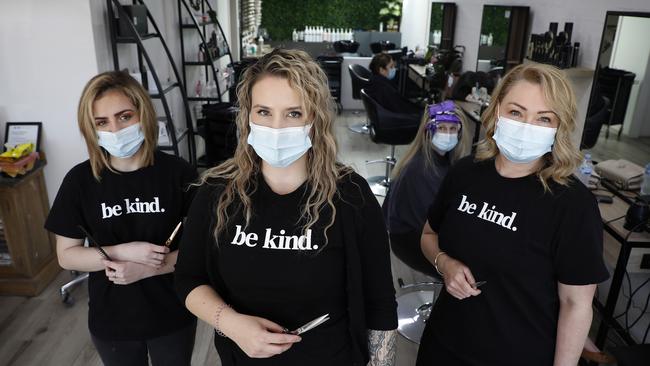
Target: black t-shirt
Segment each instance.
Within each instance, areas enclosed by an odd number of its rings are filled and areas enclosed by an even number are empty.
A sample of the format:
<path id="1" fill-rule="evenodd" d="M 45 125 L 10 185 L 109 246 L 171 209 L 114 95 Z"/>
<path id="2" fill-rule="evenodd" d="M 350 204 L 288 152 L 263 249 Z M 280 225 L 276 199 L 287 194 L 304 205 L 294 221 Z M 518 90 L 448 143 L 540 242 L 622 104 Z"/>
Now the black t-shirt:
<path id="1" fill-rule="evenodd" d="M 211 276 L 218 278 L 217 293 L 238 312 L 249 315 L 263 317 L 289 329 L 295 329 L 324 314 L 330 314 L 330 320 L 302 335 L 302 340 L 280 355 L 264 359 L 250 359 L 231 340 L 221 337 L 215 338 L 215 344 L 225 365 L 351 365 L 353 360 L 349 324 L 346 272 L 346 251 L 344 246 L 341 201 L 336 199 L 337 214 L 333 225 L 326 231 L 328 240 L 325 246 L 324 228 L 331 218 L 331 210 L 325 207 L 318 222 L 306 233 L 301 232 L 304 220 L 300 211 L 309 194 L 309 185 L 305 183 L 293 192 L 282 196 L 273 192 L 262 177 L 257 175 L 258 189 L 251 195 L 253 215 L 247 228 L 241 209 L 230 217 L 226 230 L 219 238 L 218 256 L 213 260 L 205 260 L 206 249 L 217 248 L 213 235 L 215 217 L 214 212 L 220 190 L 214 185 L 206 184 L 198 190 L 196 199 L 190 210 L 176 270 L 177 289 L 182 300 L 197 286 L 208 283 Z M 392 294 L 392 283 L 384 281 L 390 274 L 389 264 L 378 273 L 366 273 L 373 278 Z M 382 240 L 377 242 L 377 252 L 367 254 L 371 258 L 377 256 L 377 263 L 384 263 L 382 255 L 388 255 L 385 231 Z M 370 196 L 363 199 L 374 200 L 374 215 L 368 218 L 368 225 L 382 229 L 383 223 L 375 198 Z M 394 309 L 394 297 L 386 305 L 380 301 L 375 307 Z M 382 322 L 390 326 L 395 320 L 389 317 Z M 348 181 L 346 190 L 356 183 Z"/>
<path id="2" fill-rule="evenodd" d="M 183 159 L 156 151 L 153 165 L 131 172 L 114 173 L 107 169 L 102 170 L 100 183 L 94 178 L 89 161 L 82 162 L 70 170 L 63 181 L 45 224 L 46 229 L 61 236 L 80 239 L 86 237 L 77 225 L 82 225 L 99 244 L 106 246 L 134 241 L 143 241 L 163 245 L 177 224 L 186 215 L 194 191 L 188 186 L 198 177 L 195 170 Z M 173 288 L 173 274 L 150 277 L 128 285 L 115 285 L 107 279 L 104 271 L 90 272 L 89 281 L 89 327 L 92 334 L 100 338 L 110 340 L 140 340 L 165 335 L 190 324 L 193 317 L 178 299 Z M 178 239 L 169 248 L 176 251 Z"/>
<path id="3" fill-rule="evenodd" d="M 519 178 L 504 178 L 496 171 L 494 160 L 474 162 L 470 156 L 461 160 L 452 168 L 443 182 L 436 201 L 429 211 L 428 220 L 433 230 L 439 234 L 439 248 L 468 266 L 477 281 L 486 281 L 479 296 L 458 301 L 444 290 L 435 305 L 428 326 L 432 326 L 439 342 L 471 365 L 520 365 L 525 358 L 527 365 L 551 365 L 553 361 L 559 309 L 558 282 L 569 285 L 583 285 L 599 283 L 607 279 L 609 275 L 602 258 L 602 225 L 596 201 L 588 190 L 572 178 L 568 186 L 551 183 L 551 193 L 545 192 L 541 183 L 535 175 Z M 420 346 L 426 347 L 426 339 Z"/>

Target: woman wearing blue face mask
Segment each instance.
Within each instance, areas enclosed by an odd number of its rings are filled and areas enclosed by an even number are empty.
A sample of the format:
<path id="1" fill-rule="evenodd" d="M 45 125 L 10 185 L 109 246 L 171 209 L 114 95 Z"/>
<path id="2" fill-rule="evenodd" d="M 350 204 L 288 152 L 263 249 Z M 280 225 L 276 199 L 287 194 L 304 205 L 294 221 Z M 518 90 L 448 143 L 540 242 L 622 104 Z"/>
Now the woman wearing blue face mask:
<path id="1" fill-rule="evenodd" d="M 348 167 L 337 162 L 337 147 L 333 131 L 334 107 L 324 71 L 303 51 L 277 49 L 261 58 L 245 71 L 237 92 L 240 110 L 237 120 L 240 138 L 233 158 L 205 172 L 188 216 L 175 274 L 178 294 L 190 311 L 215 328 L 215 344 L 223 365 L 341 366 L 362 365 L 393 365 L 395 354 L 396 305 L 391 276 L 388 243 L 380 208 L 366 181 Z M 305 324 L 326 314 L 330 319 L 305 333 L 292 332 Z"/>
<path id="2" fill-rule="evenodd" d="M 592 319 L 591 303 L 597 284 L 609 278 L 602 257 L 602 223 L 594 196 L 572 176 L 581 156 L 570 138 L 575 126 L 576 102 L 572 89 L 560 70 L 549 65 L 525 64 L 512 69 L 494 91 L 491 104 L 482 116 L 487 137 L 479 143 L 476 156 L 460 160 L 446 176 L 435 202 L 429 211 L 421 242 L 423 253 L 443 277 L 446 291 L 439 296 L 423 335 L 417 365 L 427 365 L 436 362 L 446 365 L 577 365 Z"/>
<path id="3" fill-rule="evenodd" d="M 185 215 L 192 197 L 189 186 L 197 177 L 195 169 L 182 159 L 157 151 L 158 126 L 154 109 L 148 94 L 137 81 L 124 72 L 106 72 L 93 77 L 83 90 L 78 109 L 78 124 L 88 148 L 89 159 L 72 168 L 63 180 L 45 225 L 48 230 L 56 234 L 57 254 L 60 265 L 66 269 L 89 272 L 89 326 L 92 339 L 104 365 L 148 365 L 150 358 L 152 365 L 189 365 L 193 348 L 196 321 L 174 294 L 172 274 L 177 256 L 177 240 L 166 248 L 165 241 Z M 96 248 L 83 246 L 87 231 L 111 258 L 104 258 Z"/>
<path id="4" fill-rule="evenodd" d="M 420 238 L 423 226 L 426 220 L 428 209 L 434 201 L 442 181 L 451 165 L 470 153 L 472 136 L 468 129 L 467 117 L 451 100 L 427 107 L 417 134 L 412 144 L 393 170 L 391 187 L 383 204 L 383 210 L 393 249 L 397 256 L 402 257 L 397 251 L 403 250 L 406 257 L 409 252 L 419 252 Z M 430 265 L 422 255 L 421 260 L 411 264 L 415 269 L 425 272 Z"/>
<path id="5" fill-rule="evenodd" d="M 396 65 L 391 56 L 385 53 L 379 53 L 374 56 L 370 63 L 369 67 L 372 73 L 366 92 L 383 107 L 395 113 L 410 114 L 416 115 L 419 120 L 423 108 L 411 102 L 400 94 L 395 87 L 394 79 L 396 75 Z"/>

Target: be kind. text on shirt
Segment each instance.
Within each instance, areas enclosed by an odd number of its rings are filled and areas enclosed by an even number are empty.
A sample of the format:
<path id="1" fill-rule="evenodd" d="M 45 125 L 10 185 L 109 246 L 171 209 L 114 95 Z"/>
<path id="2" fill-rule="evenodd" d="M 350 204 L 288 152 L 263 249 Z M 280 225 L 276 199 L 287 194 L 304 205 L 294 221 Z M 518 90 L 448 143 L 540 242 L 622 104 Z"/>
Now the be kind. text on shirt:
<path id="1" fill-rule="evenodd" d="M 494 223 L 512 231 L 517 231 L 517 227 L 512 226 L 517 215 L 517 212 L 512 212 L 511 215 L 507 215 L 496 210 L 496 206 L 495 206 L 483 201 L 482 207 L 476 216 L 480 219 Z M 462 198 L 460 204 L 457 209 L 458 211 L 472 215 L 476 214 L 477 204 L 469 202 L 466 195 L 462 195 Z"/>
<path id="2" fill-rule="evenodd" d="M 153 197 L 152 202 L 140 201 L 139 197 L 132 200 L 128 199 L 124 199 L 124 207 L 119 204 L 113 205 L 106 205 L 106 203 L 101 202 L 102 219 L 105 219 L 124 214 L 145 213 L 164 213 L 165 209 L 160 207 L 159 197 Z"/>
<path id="3" fill-rule="evenodd" d="M 278 235 L 273 235 L 271 228 L 267 228 L 266 227 L 262 249 L 294 250 L 315 250 L 319 248 L 317 244 L 312 245 L 312 230 L 308 229 L 305 235 L 295 236 L 285 235 L 286 231 L 284 230 L 280 230 Z M 231 243 L 229 244 L 241 246 L 244 245 L 248 247 L 257 247 L 259 238 L 257 233 L 247 233 L 243 231 L 241 225 L 236 225 L 236 232 Z"/>

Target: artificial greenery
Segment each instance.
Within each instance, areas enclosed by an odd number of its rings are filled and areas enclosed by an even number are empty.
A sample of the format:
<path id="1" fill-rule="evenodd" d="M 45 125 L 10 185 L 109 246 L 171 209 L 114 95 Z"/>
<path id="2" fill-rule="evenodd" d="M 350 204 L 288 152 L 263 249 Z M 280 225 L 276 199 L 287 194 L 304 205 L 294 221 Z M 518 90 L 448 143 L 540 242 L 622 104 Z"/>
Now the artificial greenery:
<path id="1" fill-rule="evenodd" d="M 501 46 L 505 47 L 508 37 L 508 32 L 510 20 L 509 17 L 511 13 L 511 7 L 497 6 L 486 5 L 483 9 L 482 23 L 481 28 L 481 34 L 486 35 L 492 34 L 493 38 L 493 46 Z"/>
<path id="2" fill-rule="evenodd" d="M 293 29 L 302 30 L 306 26 L 322 26 L 326 28 L 341 28 L 357 30 L 367 30 L 378 29 L 381 20 L 379 15 L 380 9 L 384 6 L 382 2 L 374 0 L 262 0 L 262 27 L 267 29 L 272 40 L 291 40 Z"/>

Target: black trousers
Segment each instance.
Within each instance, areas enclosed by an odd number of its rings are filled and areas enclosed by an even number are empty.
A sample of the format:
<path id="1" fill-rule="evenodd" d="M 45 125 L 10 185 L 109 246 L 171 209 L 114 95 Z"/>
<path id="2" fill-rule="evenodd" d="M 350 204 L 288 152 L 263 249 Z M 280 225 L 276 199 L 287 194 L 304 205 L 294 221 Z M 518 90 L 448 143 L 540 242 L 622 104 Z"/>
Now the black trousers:
<path id="1" fill-rule="evenodd" d="M 188 326 L 180 330 L 170 334 L 156 338 L 139 341 L 119 341 L 103 340 L 98 338 L 91 334 L 92 340 L 105 366 L 148 366 L 148 355 L 151 359 L 152 366 L 190 366 L 194 344 L 196 329 L 196 319 Z"/>

